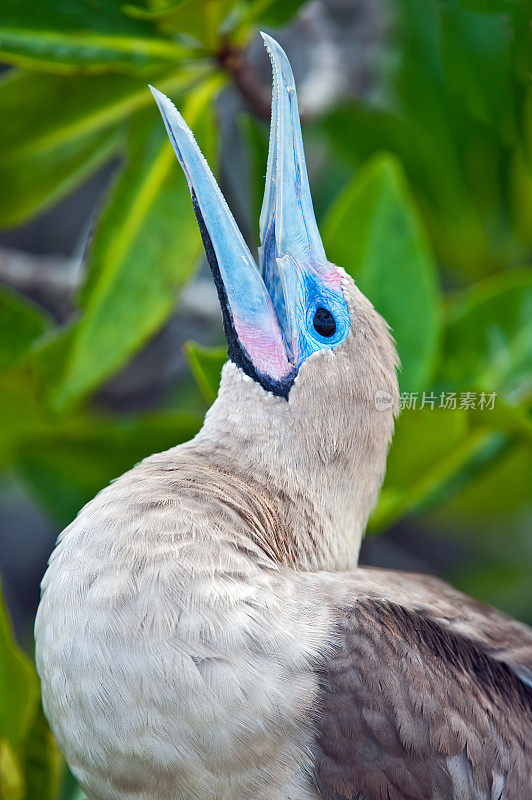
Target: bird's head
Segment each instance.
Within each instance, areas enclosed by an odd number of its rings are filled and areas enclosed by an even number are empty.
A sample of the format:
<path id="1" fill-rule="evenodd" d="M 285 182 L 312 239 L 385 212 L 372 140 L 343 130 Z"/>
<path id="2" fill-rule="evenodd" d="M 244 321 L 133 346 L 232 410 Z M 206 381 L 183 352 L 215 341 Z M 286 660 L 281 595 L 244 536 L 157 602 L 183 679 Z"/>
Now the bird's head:
<path id="1" fill-rule="evenodd" d="M 152 88 L 174 150 L 187 178 L 206 253 L 220 299 L 229 358 L 223 372 L 219 395 L 207 418 L 206 429 L 216 430 L 220 438 L 243 440 L 238 459 L 254 459 L 285 486 L 296 474 L 324 498 L 328 490 L 331 504 L 340 507 L 348 496 L 347 516 L 352 516 L 353 502 L 357 508 L 357 528 L 364 527 L 381 484 L 398 401 L 396 372 L 397 356 L 387 325 L 344 270 L 328 262 L 314 215 L 304 155 L 294 77 L 286 54 L 272 37 L 262 33 L 273 67 L 273 91 L 270 140 L 265 190 L 260 222 L 259 267 L 256 263 L 190 130 L 170 100 Z"/>

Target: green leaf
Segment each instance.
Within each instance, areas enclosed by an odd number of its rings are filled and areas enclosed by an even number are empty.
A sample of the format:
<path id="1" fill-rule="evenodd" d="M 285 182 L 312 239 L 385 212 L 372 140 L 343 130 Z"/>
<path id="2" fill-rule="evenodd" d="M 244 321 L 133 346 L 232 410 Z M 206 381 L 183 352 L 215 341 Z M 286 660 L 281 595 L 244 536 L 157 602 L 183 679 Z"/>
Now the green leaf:
<path id="1" fill-rule="evenodd" d="M 457 96 L 468 110 L 483 123 L 491 124 L 496 130 L 502 122 L 505 129 L 500 133 L 509 138 L 514 132 L 512 128 L 512 112 L 513 96 L 510 68 L 510 51 L 512 36 L 512 27 L 509 14 L 485 14 L 458 8 L 455 3 L 446 0 L 441 7 L 441 24 L 442 58 L 447 88 Z"/>
<path id="2" fill-rule="evenodd" d="M 518 400 L 529 395 L 532 389 L 532 273 L 528 270 L 516 270 L 501 274 L 476 285 L 451 302 L 448 309 L 440 376 L 444 385 L 458 389 L 495 391 L 500 392 L 510 399 Z"/>
<path id="3" fill-rule="evenodd" d="M 249 24 L 253 21 L 256 23 L 261 23 L 268 26 L 277 27 L 285 25 L 295 16 L 299 9 L 308 0 L 249 0 L 244 4 L 248 6 L 245 13 L 245 21 Z"/>
<path id="4" fill-rule="evenodd" d="M 201 241 L 186 181 L 178 165 L 164 127 L 154 111 L 149 117 L 134 121 L 129 152 L 129 163 L 119 177 L 100 217 L 88 262 L 88 277 L 80 298 L 83 315 L 72 334 L 63 374 L 53 394 L 54 406 L 59 409 L 75 402 L 93 390 L 118 369 L 155 333 L 172 312 L 179 292 L 196 268 L 201 250 Z M 223 84 L 223 76 L 214 76 L 192 94 L 188 109 L 193 109 L 193 120 L 210 127 L 209 102 Z"/>
<path id="5" fill-rule="evenodd" d="M 62 760 L 53 736 L 44 715 L 40 701 L 37 705 L 35 717 L 25 743 L 22 764 L 26 787 L 24 800 L 56 800 L 59 787 Z"/>
<path id="6" fill-rule="evenodd" d="M 74 777 L 72 775 L 70 771 L 66 768 L 62 786 L 57 800 L 85 800 L 85 796 Z"/>
<path id="7" fill-rule="evenodd" d="M 12 364 L 27 353 L 33 342 L 50 327 L 50 321 L 46 314 L 25 297 L 6 288 L 0 287 L 0 370 Z"/>
<path id="8" fill-rule="evenodd" d="M 408 191 L 400 164 L 390 155 L 379 155 L 370 160 L 360 171 L 332 205 L 321 228 L 327 255 L 333 262 L 346 267 L 357 283 L 390 325 L 396 340 L 403 368 L 400 378 L 401 389 L 408 392 L 427 390 L 435 362 L 440 329 L 439 296 L 434 261 L 413 202 Z"/>
<path id="9" fill-rule="evenodd" d="M 183 346 L 183 350 L 192 373 L 201 392 L 209 404 L 213 403 L 217 396 L 220 382 L 221 370 L 224 364 L 227 360 L 227 347 L 211 348 L 205 347 L 193 341 L 189 341 Z"/>
<path id="10" fill-rule="evenodd" d="M 268 131 L 264 124 L 257 121 L 249 114 L 242 114 L 239 120 L 239 127 L 246 146 L 249 195 L 249 218 L 250 236 L 255 246 L 259 247 L 259 233 L 258 224 L 264 191 L 264 172 L 268 157 Z"/>
<path id="11" fill-rule="evenodd" d="M 4 121 L 0 127 L 0 184 L 5 188 L 0 194 L 0 227 L 14 226 L 49 206 L 73 189 L 116 153 L 121 142 L 120 122 L 134 111 L 153 104 L 153 100 L 144 80 L 121 76 L 76 78 L 11 71 L 0 80 L 0 104 Z M 162 91 L 176 91 L 191 83 L 203 70 L 191 69 L 170 75 L 166 72 L 154 78 Z"/>
<path id="12" fill-rule="evenodd" d="M 426 528 L 445 530 L 447 535 L 460 542 L 461 558 L 449 565 L 447 577 L 462 590 L 511 614 L 530 623 L 531 619 L 530 596 L 530 571 L 532 567 L 532 549 L 530 545 L 530 477 L 532 466 L 532 450 L 529 444 L 516 442 L 506 449 L 484 469 L 454 498 L 426 520 Z"/>
<path id="13" fill-rule="evenodd" d="M 492 434 L 483 428 L 471 430 L 468 411 L 433 408 L 402 410 L 388 459 L 387 473 L 377 506 L 371 517 L 368 528 L 374 531 L 387 527 L 406 514 L 417 509 L 430 498 L 441 497 L 442 488 L 450 486 L 463 469 L 476 459 L 483 456 L 483 450 L 491 444 Z"/>
<path id="14" fill-rule="evenodd" d="M 421 398 L 417 398 L 417 406 L 403 410 L 398 421 L 388 460 L 387 473 L 377 507 L 370 520 L 369 530 L 379 530 L 392 524 L 407 513 L 422 511 L 445 503 L 448 509 L 460 504 L 460 498 L 467 495 L 483 475 L 504 459 L 505 453 L 517 443 L 530 444 L 532 440 L 532 423 L 524 410 L 512 407 L 497 399 L 494 406 L 461 408 L 459 395 L 457 399 L 457 409 L 443 408 L 441 404 L 448 393 L 428 393 L 435 401 L 433 409 L 430 404 L 420 407 Z"/>
<path id="15" fill-rule="evenodd" d="M 473 11 L 485 14 L 490 14 L 498 12 L 509 15 L 515 14 L 518 10 L 518 6 L 521 5 L 526 6 L 526 3 L 520 4 L 514 0 L 457 0 L 458 6 Z"/>
<path id="16" fill-rule="evenodd" d="M 505 540 L 505 545 L 501 552 L 482 558 L 477 553 L 473 553 L 473 557 L 449 570 L 444 577 L 461 591 L 478 600 L 501 610 L 513 617 L 530 625 L 532 621 L 530 601 L 530 573 L 531 567 L 530 558 L 517 563 L 515 559 L 508 558 L 508 544 Z M 526 546 L 526 542 L 515 542 L 516 550 Z"/>
<path id="17" fill-rule="evenodd" d="M 407 166 L 416 155 L 413 141 L 408 126 L 403 119 L 393 112 L 379 108 L 375 108 L 353 103 L 334 108 L 321 122 L 321 126 L 333 144 L 334 148 L 351 164 L 357 167 L 380 150 L 394 152 Z"/>
<path id="18" fill-rule="evenodd" d="M 69 800 L 87 800 L 85 795 L 82 790 L 79 787 L 69 798 Z"/>
<path id="19" fill-rule="evenodd" d="M 7 611 L 3 603 L 2 593 L 0 589 L 0 739 L 6 739 L 15 754 L 27 734 L 34 715 L 38 697 L 38 684 L 34 668 L 29 660 L 16 644 L 13 637 Z"/>
<path id="20" fill-rule="evenodd" d="M 4 0 L 0 25 L 0 56 L 3 61 L 28 68 L 60 72 L 94 72 L 140 69 L 179 61 L 190 52 L 173 41 L 161 37 L 149 23 L 132 19 L 120 12 L 120 3 L 111 0 L 71 0 L 68 4 L 46 0 Z"/>
<path id="21" fill-rule="evenodd" d="M 23 800 L 24 788 L 24 780 L 19 762 L 8 742 L 0 737 L 0 787 L 2 790 L 2 800 Z"/>
<path id="22" fill-rule="evenodd" d="M 193 437 L 201 426 L 203 416 L 184 411 L 152 414 L 115 420 L 103 418 L 77 417 L 53 424 L 20 441 L 17 450 L 16 470 L 40 503 L 60 525 L 66 525 L 72 520 L 83 505 L 112 480 L 154 452 L 162 451 Z"/>
<path id="23" fill-rule="evenodd" d="M 0 194 L 0 226 L 4 228 L 19 224 L 38 212 L 46 208 L 80 183 L 116 152 L 119 142 L 117 126 L 112 118 L 103 120 L 101 125 L 88 125 L 85 119 L 105 102 L 105 94 L 91 97 L 90 86 L 82 90 L 75 80 L 24 73 L 11 70 L 0 81 L 0 101 L 4 120 L 0 128 L 0 182 L 4 189 Z"/>
<path id="24" fill-rule="evenodd" d="M 147 20 L 156 20 L 163 19 L 174 14 L 178 8 L 189 0 L 175 0 L 175 2 L 171 2 L 160 6 L 157 4 L 152 8 L 148 8 L 130 3 L 123 3 L 121 6 L 121 12 L 132 19 Z"/>
<path id="25" fill-rule="evenodd" d="M 370 102 L 362 100 L 345 108 L 333 110 L 323 125 L 334 146 L 354 165 L 379 150 L 393 151 L 402 161 L 440 261 L 463 282 L 464 275 L 476 278 L 530 256 L 530 226 L 516 237 L 514 217 L 522 215 L 527 203 L 508 204 L 510 180 L 525 186 L 523 165 L 508 168 L 518 141 L 524 142 L 530 117 L 525 104 L 531 64 L 529 3 L 507 2 L 506 11 L 487 0 L 470 3 L 482 14 L 462 8 L 469 3 L 453 0 L 394 0 L 394 42 L 385 49 Z"/>
<path id="26" fill-rule="evenodd" d="M 474 519 L 481 529 L 487 524 L 493 524 L 496 536 L 499 529 L 498 524 L 500 517 L 530 505 L 530 477 L 532 466 L 532 450 L 529 443 L 523 442 L 509 448 L 461 492 L 459 496 L 446 506 L 443 512 L 448 521 L 451 520 L 451 525 L 456 524 L 456 518 Z M 477 533 L 482 538 L 481 530 Z"/>
<path id="27" fill-rule="evenodd" d="M 437 464 L 446 452 L 454 450 L 469 434 L 468 414 L 466 410 L 451 410 L 426 407 L 403 410 L 396 424 L 396 429 L 387 464 L 386 484 L 402 490 L 407 489 L 418 479 Z M 412 447 L 412 442 L 418 442 L 418 447 Z"/>
<path id="28" fill-rule="evenodd" d="M 181 2 L 165 5 L 155 3 L 152 11 L 148 12 L 153 20 L 155 19 L 158 30 L 167 36 L 176 37 L 181 41 L 193 41 L 193 47 L 200 45 L 200 50 L 215 54 L 220 46 L 220 29 L 225 18 L 235 4 L 233 0 L 182 0 Z M 128 13 L 131 13 L 131 7 L 127 7 Z"/>
<path id="29" fill-rule="evenodd" d="M 0 374 L 0 418 L 3 422 L 0 426 L 0 469 L 3 470 L 12 466 L 18 442 L 28 436 L 30 437 L 42 428 L 44 424 L 42 408 L 37 397 L 35 384 L 29 371 L 22 362 L 14 368 L 3 370 Z"/>
<path id="30" fill-rule="evenodd" d="M 532 418 L 526 406 L 517 406 L 506 401 L 501 396 L 481 391 L 477 393 L 477 407 L 470 410 L 470 422 L 473 429 L 486 428 L 503 433 L 507 437 L 532 444 Z M 484 394 L 485 406 L 481 407 L 478 401 L 482 398 Z M 489 401 L 493 395 L 493 404 Z"/>

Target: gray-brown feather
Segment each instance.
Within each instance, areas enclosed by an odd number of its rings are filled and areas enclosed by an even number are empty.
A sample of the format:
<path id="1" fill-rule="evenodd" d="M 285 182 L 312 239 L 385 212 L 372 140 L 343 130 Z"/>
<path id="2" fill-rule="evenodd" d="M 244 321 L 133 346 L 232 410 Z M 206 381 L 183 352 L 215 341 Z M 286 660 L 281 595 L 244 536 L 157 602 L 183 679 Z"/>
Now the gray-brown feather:
<path id="1" fill-rule="evenodd" d="M 532 692 L 507 664 L 494 658 L 491 622 L 498 623 L 488 611 L 485 618 L 490 629 L 482 649 L 482 632 L 477 632 L 475 641 L 457 633 L 451 621 L 429 617 L 427 609 L 417 611 L 393 601 L 359 595 L 357 600 L 337 610 L 336 649 L 321 669 L 317 745 L 315 768 L 321 795 L 328 800 L 471 800 L 520 800 L 531 795 L 529 766 L 532 762 Z M 456 606 L 455 611 L 462 627 L 466 625 L 467 610 Z M 532 652 L 530 634 L 525 629 L 520 645 Z M 379 571 L 378 577 L 405 581 L 406 576 Z M 482 617 L 480 606 L 473 603 L 470 623 Z M 370 582 L 375 583 L 378 575 L 370 575 Z M 511 638 L 517 643 L 516 631 Z"/>
<path id="2" fill-rule="evenodd" d="M 337 577 L 348 595 L 354 591 L 352 582 L 356 581 L 356 596 L 385 600 L 405 606 L 423 616 L 436 621 L 456 634 L 472 641 L 492 657 L 513 667 L 519 673 L 532 672 L 532 631 L 529 626 L 517 621 L 505 614 L 462 593 L 443 580 L 430 575 L 368 567 L 363 567 Z"/>

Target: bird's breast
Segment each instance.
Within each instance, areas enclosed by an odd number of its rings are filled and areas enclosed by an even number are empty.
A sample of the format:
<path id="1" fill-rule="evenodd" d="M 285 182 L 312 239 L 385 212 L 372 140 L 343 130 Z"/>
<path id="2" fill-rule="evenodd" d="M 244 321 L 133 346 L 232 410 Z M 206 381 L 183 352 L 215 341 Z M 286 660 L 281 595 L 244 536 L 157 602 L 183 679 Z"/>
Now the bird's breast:
<path id="1" fill-rule="evenodd" d="M 168 476 L 159 476 L 160 486 L 149 471 L 144 482 L 134 473 L 110 486 L 86 507 L 62 536 L 43 582 L 43 595 L 36 622 L 36 658 L 42 681 L 45 711 L 70 765 L 91 799 L 139 797 L 143 800 L 166 798 L 274 798 L 283 784 L 302 783 L 291 797 L 309 797 L 300 770 L 311 733 L 310 713 L 316 688 L 309 662 L 318 648 L 328 622 L 298 610 L 299 592 L 296 578 L 261 566 L 252 555 L 220 530 L 214 509 L 193 506 L 185 493 L 178 496 L 168 490 Z"/>

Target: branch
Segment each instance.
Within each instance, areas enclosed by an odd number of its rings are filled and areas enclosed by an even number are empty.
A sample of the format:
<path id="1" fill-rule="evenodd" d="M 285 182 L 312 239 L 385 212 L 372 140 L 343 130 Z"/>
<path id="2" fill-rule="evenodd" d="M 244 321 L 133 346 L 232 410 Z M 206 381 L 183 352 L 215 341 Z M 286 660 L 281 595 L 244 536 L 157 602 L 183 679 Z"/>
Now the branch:
<path id="1" fill-rule="evenodd" d="M 261 84 L 255 70 L 249 61 L 245 59 L 243 51 L 232 47 L 228 42 L 224 42 L 221 49 L 215 58 L 222 69 L 229 73 L 245 101 L 254 114 L 261 119 L 269 120 L 271 105 L 271 89 Z"/>

